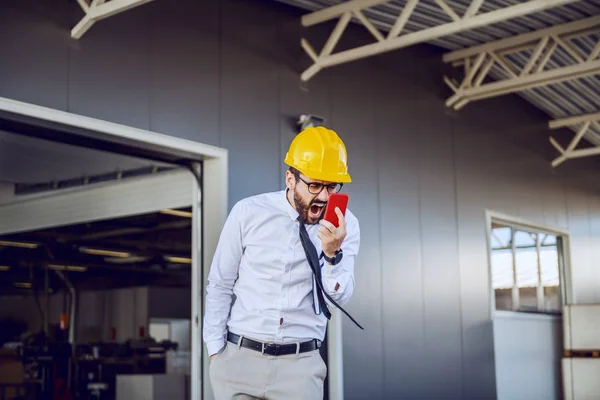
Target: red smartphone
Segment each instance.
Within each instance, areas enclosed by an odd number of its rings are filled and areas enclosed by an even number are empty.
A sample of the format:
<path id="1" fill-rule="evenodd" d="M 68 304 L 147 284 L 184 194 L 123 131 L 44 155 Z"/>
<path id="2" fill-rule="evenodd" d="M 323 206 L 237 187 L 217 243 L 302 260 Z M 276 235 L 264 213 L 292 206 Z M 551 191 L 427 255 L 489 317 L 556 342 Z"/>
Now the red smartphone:
<path id="1" fill-rule="evenodd" d="M 349 198 L 348 194 L 342 193 L 334 193 L 329 196 L 325 212 L 324 219 L 328 221 L 333 224 L 336 228 L 339 227 L 339 219 L 335 211 L 336 207 L 340 209 L 343 215 L 345 215 L 346 209 L 348 204 Z"/>

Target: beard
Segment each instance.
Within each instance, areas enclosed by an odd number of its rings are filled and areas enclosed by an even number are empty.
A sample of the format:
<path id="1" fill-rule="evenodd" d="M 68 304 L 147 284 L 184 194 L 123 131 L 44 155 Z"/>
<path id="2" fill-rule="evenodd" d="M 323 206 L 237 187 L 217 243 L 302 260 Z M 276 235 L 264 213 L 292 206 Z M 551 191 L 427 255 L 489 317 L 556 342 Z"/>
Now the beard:
<path id="1" fill-rule="evenodd" d="M 305 224 L 317 224 L 324 218 L 326 202 L 323 202 L 315 198 L 309 201 L 305 200 L 301 197 L 297 191 L 293 191 L 293 196 L 295 207 L 300 217 L 301 221 Z"/>

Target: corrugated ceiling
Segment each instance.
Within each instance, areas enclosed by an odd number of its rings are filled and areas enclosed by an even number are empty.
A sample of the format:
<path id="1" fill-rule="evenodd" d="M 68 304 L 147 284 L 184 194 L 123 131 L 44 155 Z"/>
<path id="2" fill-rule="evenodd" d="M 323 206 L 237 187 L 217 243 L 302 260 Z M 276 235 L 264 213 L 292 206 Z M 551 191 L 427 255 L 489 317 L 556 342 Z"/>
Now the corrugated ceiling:
<path id="1" fill-rule="evenodd" d="M 448 50 L 456 50 L 569 22 L 593 16 L 600 15 L 600 0 L 585 0 L 554 8 L 541 12 L 499 23 L 482 28 L 470 30 L 427 42 Z M 519 95 L 548 114 L 553 119 L 561 118 L 600 111 L 600 74 L 591 77 L 574 80 L 520 92 Z M 421 0 L 418 4 L 405 27 L 403 33 L 418 31 L 453 21 L 433 0 Z M 389 31 L 407 1 L 394 0 L 362 11 L 380 30 Z M 340 0 L 275 0 L 311 11 L 318 10 L 344 2 Z M 584 38 L 571 41 L 572 46 L 583 54 L 589 54 L 591 50 L 600 39 L 600 26 L 596 33 Z M 573 59 L 559 47 L 548 63 L 546 69 L 550 69 L 573 64 Z M 485 0 L 478 14 L 522 3 L 518 0 Z M 464 14 L 471 2 L 470 0 L 446 0 L 447 4 L 460 15 Z M 531 50 L 507 57 L 520 67 L 524 67 Z M 593 144 L 600 145 L 600 130 L 590 131 L 584 136 Z M 496 65 L 489 74 L 496 79 L 505 77 L 505 72 Z"/>

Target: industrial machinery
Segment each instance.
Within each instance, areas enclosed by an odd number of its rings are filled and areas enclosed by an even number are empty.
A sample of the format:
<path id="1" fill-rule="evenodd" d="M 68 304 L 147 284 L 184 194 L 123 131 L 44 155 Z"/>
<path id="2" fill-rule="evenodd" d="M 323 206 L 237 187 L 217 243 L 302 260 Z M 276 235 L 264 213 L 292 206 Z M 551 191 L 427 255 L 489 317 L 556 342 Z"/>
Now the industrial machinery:
<path id="1" fill-rule="evenodd" d="M 22 365 L 23 381 L 17 397 L 11 396 L 10 400 L 69 400 L 80 399 L 85 400 L 116 399 L 116 384 L 118 375 L 150 374 L 166 374 L 167 353 L 178 349 L 177 343 L 166 341 L 157 342 L 151 338 L 129 340 L 124 343 L 93 343 L 79 344 L 73 347 L 67 341 L 53 341 L 42 331 L 26 337 L 21 343 L 12 344 Z M 6 390 L 0 390 L 0 398 L 4 397 L 2 392 Z M 17 385 L 10 385 L 14 390 Z"/>

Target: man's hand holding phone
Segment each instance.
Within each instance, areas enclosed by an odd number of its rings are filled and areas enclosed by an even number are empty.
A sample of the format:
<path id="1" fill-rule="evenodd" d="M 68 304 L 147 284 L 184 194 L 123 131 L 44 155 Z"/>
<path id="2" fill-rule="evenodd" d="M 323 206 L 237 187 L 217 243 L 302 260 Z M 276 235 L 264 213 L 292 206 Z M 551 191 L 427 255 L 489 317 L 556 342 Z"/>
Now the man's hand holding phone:
<path id="1" fill-rule="evenodd" d="M 349 198 L 347 194 L 334 193 L 330 195 L 327 204 L 324 217 L 320 222 L 319 232 L 318 236 L 321 240 L 322 244 L 322 249 L 325 255 L 330 258 L 334 257 L 337 251 L 341 249 L 341 246 L 346 236 L 346 229 L 345 214 Z"/>
<path id="2" fill-rule="evenodd" d="M 341 246 L 346 236 L 346 224 L 344 215 L 338 206 L 334 210 L 338 218 L 338 222 L 339 226 L 337 227 L 332 223 L 325 219 L 321 219 L 318 236 L 322 243 L 322 249 L 326 256 L 330 257 L 334 257 L 337 251 L 341 249 Z"/>

